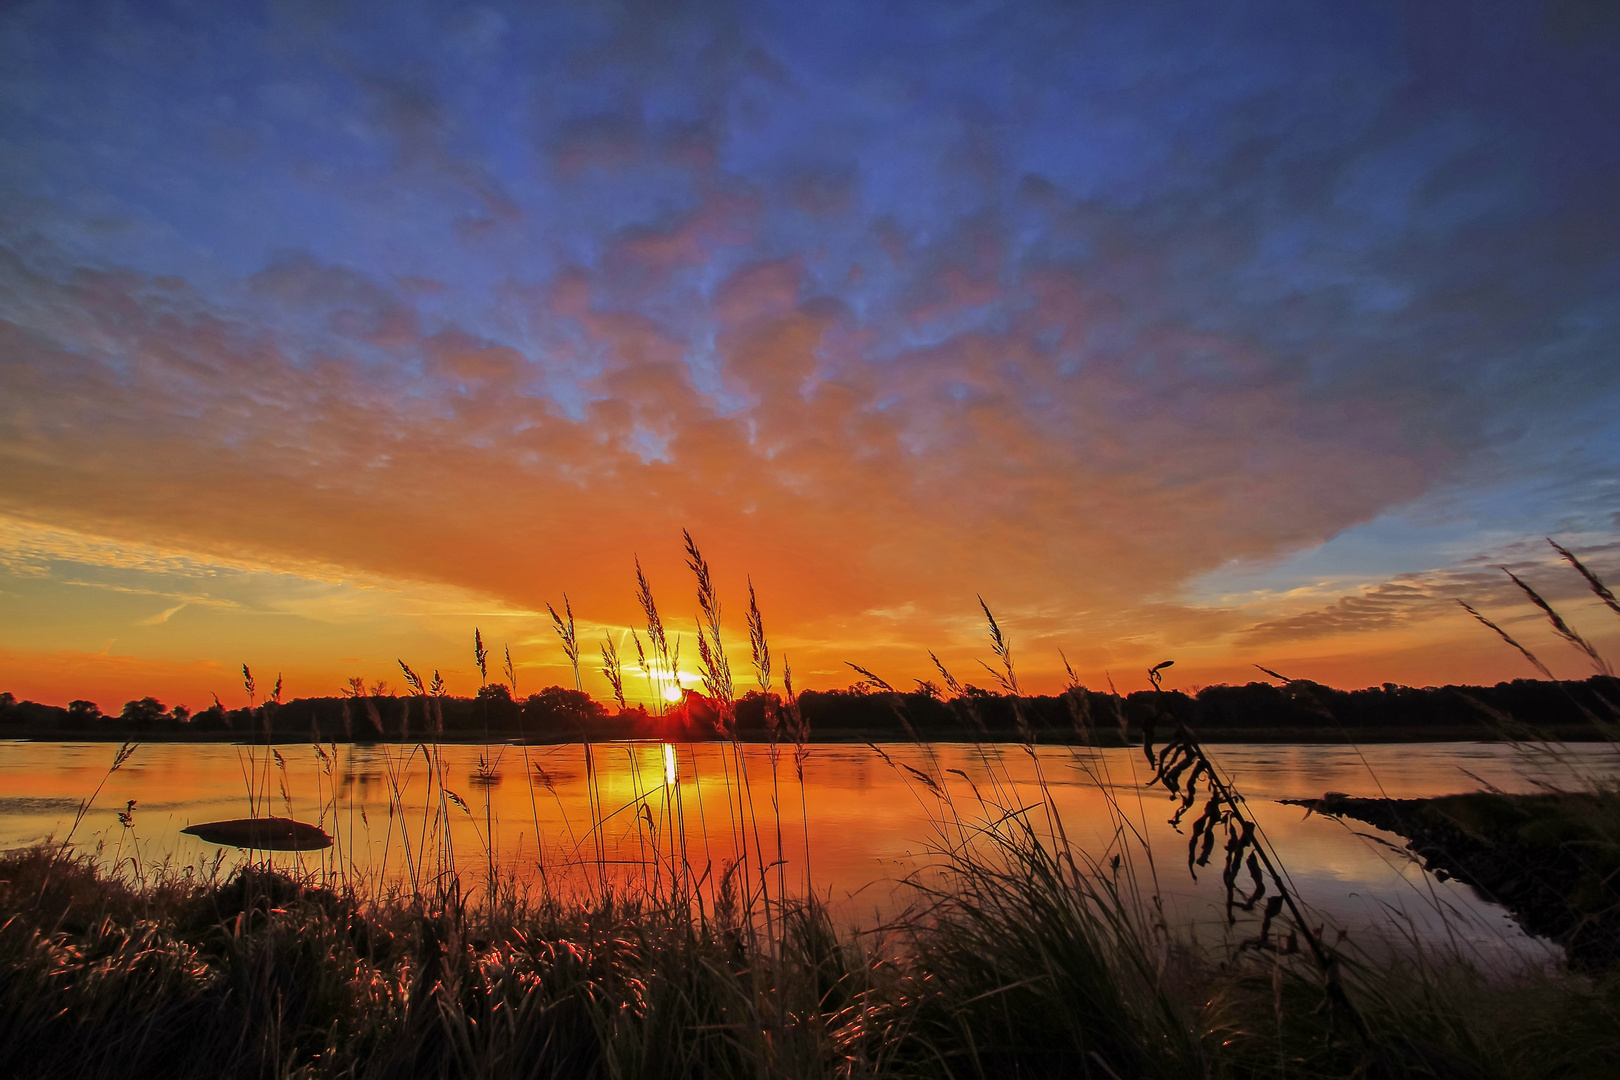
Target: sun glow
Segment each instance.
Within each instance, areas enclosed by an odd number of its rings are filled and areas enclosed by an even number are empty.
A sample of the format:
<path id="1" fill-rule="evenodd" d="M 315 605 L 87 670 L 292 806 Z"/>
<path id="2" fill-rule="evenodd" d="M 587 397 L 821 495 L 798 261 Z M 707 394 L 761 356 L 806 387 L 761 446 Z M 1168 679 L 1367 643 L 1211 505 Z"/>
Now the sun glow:
<path id="1" fill-rule="evenodd" d="M 673 703 L 680 702 L 683 697 L 683 692 L 681 687 L 677 684 L 666 685 L 663 691 L 663 698 L 667 701 Z"/>
<path id="2" fill-rule="evenodd" d="M 674 786 L 678 778 L 678 761 L 675 748 L 672 744 L 666 743 L 662 746 L 665 782 L 666 786 Z"/>

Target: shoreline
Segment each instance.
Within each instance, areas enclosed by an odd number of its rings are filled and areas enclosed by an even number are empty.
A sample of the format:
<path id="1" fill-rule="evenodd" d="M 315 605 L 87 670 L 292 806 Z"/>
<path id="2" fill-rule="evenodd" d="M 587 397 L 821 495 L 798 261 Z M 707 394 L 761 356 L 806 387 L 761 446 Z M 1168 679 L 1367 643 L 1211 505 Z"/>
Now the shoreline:
<path id="1" fill-rule="evenodd" d="M 1517 737 L 1483 726 L 1456 726 L 1410 729 L 1379 727 L 1337 728 L 1214 728 L 1195 732 L 1201 741 L 1214 744 L 1339 745 L 1404 743 L 1505 743 L 1512 742 L 1599 743 L 1611 741 L 1584 725 L 1560 725 L 1538 730 L 1532 738 Z M 310 745 L 308 733 L 275 732 L 269 737 L 245 737 L 239 732 L 182 732 L 154 731 L 68 732 L 39 730 L 0 734 L 0 741 L 115 744 L 127 742 L 214 745 Z M 419 744 L 541 746 L 635 742 L 703 743 L 731 741 L 717 737 L 696 739 L 687 731 L 666 735 L 598 731 L 553 738 L 525 738 L 517 734 L 491 732 L 487 738 L 463 732 L 445 733 L 434 738 L 320 739 L 320 743 L 358 746 Z M 892 730 L 836 729 L 815 733 L 805 745 L 897 744 L 919 741 L 897 736 Z M 1132 729 L 1124 741 L 1111 731 L 1104 737 L 1084 740 L 1062 732 L 1038 733 L 1033 745 L 1110 748 L 1141 747 L 1141 731 Z M 988 737 L 980 731 L 927 731 L 922 741 L 932 744 L 1024 745 L 1018 737 Z M 742 732 L 735 741 L 745 745 L 770 745 L 770 739 L 757 732 Z M 795 744 L 778 738 L 777 747 L 790 747 Z"/>

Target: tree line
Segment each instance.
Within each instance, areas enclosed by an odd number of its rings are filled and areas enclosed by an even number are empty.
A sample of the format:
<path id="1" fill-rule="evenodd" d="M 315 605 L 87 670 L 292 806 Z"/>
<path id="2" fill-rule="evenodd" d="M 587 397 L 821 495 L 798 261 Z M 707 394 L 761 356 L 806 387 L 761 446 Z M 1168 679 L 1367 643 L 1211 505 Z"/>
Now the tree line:
<path id="1" fill-rule="evenodd" d="M 1011 696 L 968 686 L 950 697 L 926 681 L 910 692 L 895 692 L 862 682 L 845 689 L 803 692 L 796 699 L 812 740 L 986 740 L 1123 744 L 1137 738 L 1144 724 L 1169 714 L 1209 738 L 1248 738 L 1275 732 L 1293 738 L 1332 738 L 1344 731 L 1382 736 L 1485 738 L 1548 732 L 1566 738 L 1606 736 L 1620 713 L 1620 679 L 1596 675 L 1583 682 L 1516 680 L 1489 686 L 1406 687 L 1394 684 L 1347 691 L 1304 680 L 1208 686 L 1192 692 L 1146 690 L 1123 695 L 1075 687 L 1057 695 Z M 517 700 L 502 683 L 490 683 L 471 698 L 432 693 L 399 695 L 355 681 L 344 695 L 264 701 L 234 710 L 219 703 L 195 712 L 148 697 L 128 701 L 117 713 L 103 712 L 94 701 L 74 700 L 65 707 L 22 701 L 0 692 L 0 736 L 46 738 L 145 738 L 300 741 L 476 741 L 489 738 L 546 741 L 629 738 L 782 740 L 787 736 L 772 727 L 784 713 L 780 697 L 752 692 L 736 701 L 734 718 L 722 719 L 714 702 L 692 691 L 660 713 L 640 706 L 611 710 L 584 692 L 554 685 Z"/>

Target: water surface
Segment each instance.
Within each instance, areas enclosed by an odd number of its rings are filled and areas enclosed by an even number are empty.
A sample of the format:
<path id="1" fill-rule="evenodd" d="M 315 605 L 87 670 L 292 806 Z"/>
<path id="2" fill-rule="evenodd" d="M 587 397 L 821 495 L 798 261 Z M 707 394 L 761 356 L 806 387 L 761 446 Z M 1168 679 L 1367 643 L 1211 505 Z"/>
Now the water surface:
<path id="1" fill-rule="evenodd" d="M 1148 774 L 1141 750 L 961 745 L 810 746 L 804 758 L 802 786 L 793 750 L 708 744 L 608 743 L 585 747 L 326 745 L 249 746 L 169 743 L 142 745 L 117 773 L 106 775 L 117 746 L 103 743 L 0 742 L 0 850 L 68 836 L 82 801 L 103 785 L 72 839 L 131 875 L 245 857 L 179 833 L 188 824 L 263 812 L 318 823 L 337 839 L 327 852 L 276 855 L 276 862 L 326 874 L 343 870 L 370 882 L 420 883 L 453 867 L 475 891 L 490 874 L 567 888 L 680 871 L 681 863 L 712 875 L 741 855 L 793 892 L 812 887 L 849 920 L 870 923 L 915 898 L 904 882 L 935 864 L 939 847 L 1007 808 L 1028 807 L 1038 828 L 1049 829 L 1042 783 L 1068 840 L 1103 864 L 1123 848 L 1145 895 L 1160 895 L 1171 918 L 1203 935 L 1227 934 L 1217 862 L 1194 882 L 1187 871 L 1185 839 L 1166 822 L 1173 806 L 1164 793 L 1138 787 Z M 1350 746 L 1248 744 L 1215 746 L 1211 754 L 1244 794 L 1302 897 L 1332 921 L 1365 940 L 1395 932 L 1453 944 L 1485 961 L 1552 955 L 1462 884 L 1435 881 L 1403 854 L 1400 837 L 1276 804 L 1279 798 L 1316 797 L 1329 790 L 1364 796 L 1419 797 L 1494 788 L 1513 792 L 1579 785 L 1586 777 L 1620 775 L 1620 755 L 1605 745 L 1574 745 L 1543 751 L 1500 744 L 1441 743 Z M 429 784 L 430 756 L 436 753 L 444 790 Z M 1153 854 L 1151 866 L 1133 832 L 1142 834 Z M 435 837 L 442 806 L 448 842 Z"/>

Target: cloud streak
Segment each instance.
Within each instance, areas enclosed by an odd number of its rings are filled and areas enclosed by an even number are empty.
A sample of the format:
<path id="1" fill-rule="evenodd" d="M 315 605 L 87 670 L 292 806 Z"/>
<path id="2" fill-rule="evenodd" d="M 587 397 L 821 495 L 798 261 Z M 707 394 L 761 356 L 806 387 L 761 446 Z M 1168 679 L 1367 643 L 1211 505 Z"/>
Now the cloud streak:
<path id="1" fill-rule="evenodd" d="M 152 626 L 161 625 L 168 622 L 171 617 L 189 605 L 185 601 L 166 609 L 146 619 L 141 620 L 141 626 Z"/>

